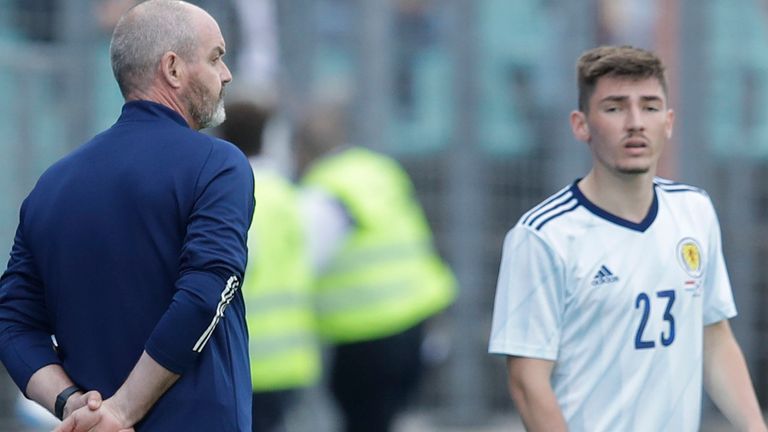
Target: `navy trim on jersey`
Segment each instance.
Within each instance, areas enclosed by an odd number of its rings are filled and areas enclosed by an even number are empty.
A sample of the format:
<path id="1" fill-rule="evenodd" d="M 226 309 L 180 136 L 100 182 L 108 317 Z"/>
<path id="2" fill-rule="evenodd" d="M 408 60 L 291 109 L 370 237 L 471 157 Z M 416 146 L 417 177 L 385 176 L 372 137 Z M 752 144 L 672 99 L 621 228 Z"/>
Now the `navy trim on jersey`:
<path id="1" fill-rule="evenodd" d="M 679 192 L 694 192 L 702 194 L 706 194 L 704 190 L 700 188 L 692 186 L 682 183 L 674 182 L 669 180 L 658 178 L 654 178 L 654 186 L 657 187 L 663 191 L 672 193 Z"/>
<path id="2" fill-rule="evenodd" d="M 548 205 L 567 194 L 571 192 L 569 188 L 565 188 L 561 191 L 548 199 L 544 202 L 531 209 L 523 219 L 522 224 L 529 225 L 533 223 L 541 214 L 537 216 L 529 223 L 529 219 L 535 214 L 541 211 Z M 542 214 L 547 212 L 550 210 L 545 210 Z"/>
<path id="3" fill-rule="evenodd" d="M 639 223 L 632 222 L 610 213 L 602 209 L 587 199 L 580 190 L 577 185 L 580 179 L 572 184 L 570 189 L 577 201 L 588 210 L 597 216 L 602 218 L 608 221 L 635 231 L 642 232 L 648 229 L 655 219 L 658 213 L 658 200 L 655 188 L 653 190 L 653 200 L 648 213 L 644 219 Z"/>
<path id="4" fill-rule="evenodd" d="M 555 208 L 560 208 L 569 202 L 574 201 L 573 207 L 572 206 L 552 215 L 544 220 L 535 228 L 537 231 L 542 229 L 545 224 L 556 218 L 572 211 L 579 207 L 580 203 L 577 199 L 571 198 L 571 199 L 562 204 Z"/>
<path id="5" fill-rule="evenodd" d="M 564 214 L 575 210 L 579 205 L 579 203 L 570 190 L 566 188 L 565 190 L 544 202 L 529 212 L 522 222 L 522 224 L 531 227 L 538 231 L 548 222 Z M 559 199 L 562 199 L 562 201 L 549 208 L 544 208 Z"/>
<path id="6" fill-rule="evenodd" d="M 545 217 L 544 221 L 547 221 L 551 219 L 551 217 L 546 217 L 551 215 L 561 209 L 575 200 L 571 193 L 566 199 L 561 202 L 553 207 L 550 208 L 540 213 L 536 216 L 531 219 L 526 225 L 533 226 L 540 218 Z M 578 202 L 575 203 L 578 204 Z"/>

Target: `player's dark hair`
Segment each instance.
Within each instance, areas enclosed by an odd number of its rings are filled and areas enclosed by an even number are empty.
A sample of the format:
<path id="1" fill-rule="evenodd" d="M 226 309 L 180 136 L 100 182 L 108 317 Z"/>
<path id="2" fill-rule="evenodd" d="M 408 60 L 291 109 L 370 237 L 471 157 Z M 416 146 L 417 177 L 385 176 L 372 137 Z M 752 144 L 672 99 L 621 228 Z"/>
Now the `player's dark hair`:
<path id="1" fill-rule="evenodd" d="M 624 79 L 639 80 L 650 78 L 657 78 L 666 97 L 667 93 L 667 85 L 664 66 L 661 60 L 654 54 L 646 50 L 629 46 L 602 46 L 584 52 L 577 61 L 578 100 L 578 109 L 586 113 L 589 108 L 589 100 L 594 92 L 598 81 L 602 77 L 616 77 Z"/>

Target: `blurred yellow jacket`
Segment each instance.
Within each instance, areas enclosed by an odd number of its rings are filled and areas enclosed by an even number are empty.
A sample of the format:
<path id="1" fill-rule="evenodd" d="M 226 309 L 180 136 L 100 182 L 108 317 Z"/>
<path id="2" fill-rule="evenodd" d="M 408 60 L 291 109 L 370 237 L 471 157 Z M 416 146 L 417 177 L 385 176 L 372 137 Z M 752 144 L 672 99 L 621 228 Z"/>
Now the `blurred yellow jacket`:
<path id="1" fill-rule="evenodd" d="M 254 175 L 256 203 L 253 221 L 249 233 L 249 259 L 242 288 L 246 304 L 246 317 L 249 333 L 250 367 L 254 392 L 290 389 L 314 384 L 320 376 L 321 361 L 311 294 L 312 284 L 311 269 L 307 252 L 305 235 L 301 222 L 296 190 L 289 182 L 277 174 L 257 171 Z"/>
<path id="2" fill-rule="evenodd" d="M 339 200 L 353 220 L 353 227 L 339 251 L 321 272 L 316 283 L 316 294 L 319 332 L 328 340 L 338 343 L 372 340 L 389 336 L 405 330 L 447 307 L 455 297 L 455 280 L 452 273 L 434 250 L 432 235 L 421 207 L 415 198 L 412 184 L 405 170 L 392 159 L 363 148 L 353 147 L 320 159 L 310 169 L 303 180 L 303 185 L 321 189 Z"/>

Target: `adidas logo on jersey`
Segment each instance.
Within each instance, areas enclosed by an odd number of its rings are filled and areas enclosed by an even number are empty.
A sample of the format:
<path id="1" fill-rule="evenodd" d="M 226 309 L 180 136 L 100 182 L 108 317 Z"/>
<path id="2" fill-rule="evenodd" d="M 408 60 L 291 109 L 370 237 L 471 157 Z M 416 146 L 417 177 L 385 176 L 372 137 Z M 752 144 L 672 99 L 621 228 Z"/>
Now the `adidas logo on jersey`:
<path id="1" fill-rule="evenodd" d="M 608 283 L 612 283 L 616 282 L 620 279 L 612 273 L 604 264 L 594 277 L 592 281 L 592 286 L 596 286 L 601 285 Z"/>

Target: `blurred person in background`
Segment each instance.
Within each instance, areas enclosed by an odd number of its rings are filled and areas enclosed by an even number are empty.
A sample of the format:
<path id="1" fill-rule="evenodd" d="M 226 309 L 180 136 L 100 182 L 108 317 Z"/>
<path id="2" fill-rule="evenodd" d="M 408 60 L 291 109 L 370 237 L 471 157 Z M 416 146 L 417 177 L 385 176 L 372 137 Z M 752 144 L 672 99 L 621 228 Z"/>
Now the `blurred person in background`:
<path id="1" fill-rule="evenodd" d="M 24 394 L 64 420 L 56 431 L 174 430 L 250 431 L 251 398 L 244 303 L 239 288 L 247 260 L 246 240 L 253 209 L 252 173 L 245 157 L 233 145 L 197 132 L 224 121 L 223 88 L 233 78 L 222 60 L 226 46 L 216 21 L 200 8 L 178 0 L 150 0 L 135 7 L 122 17 L 114 30 L 110 52 L 115 75 L 126 102 L 117 123 L 49 168 L 23 203 L 11 257 L 0 283 L 0 358 Z"/>
<path id="2" fill-rule="evenodd" d="M 629 44 L 639 47 L 648 47 L 653 46 L 659 36 L 659 30 L 656 25 L 661 7 L 660 3 L 637 0 L 599 0 L 596 7 L 598 15 L 597 26 L 597 40 L 605 44 Z"/>
<path id="3" fill-rule="evenodd" d="M 506 236 L 498 282 L 489 352 L 507 355 L 508 388 L 528 431 L 699 431 L 702 383 L 721 412 L 741 431 L 766 431 L 745 361 L 727 320 L 737 314 L 722 251 L 720 229 L 714 208 L 705 190 L 655 177 L 659 156 L 673 133 L 674 113 L 669 107 L 664 66 L 658 57 L 647 51 L 626 46 L 604 46 L 587 51 L 577 60 L 579 105 L 570 117 L 574 137 L 588 144 L 593 159 L 590 172 L 525 214 Z"/>
<path id="4" fill-rule="evenodd" d="M 239 32 L 238 57 L 234 72 L 250 87 L 261 93 L 274 92 L 278 84 L 278 71 L 279 67 L 278 54 L 278 36 L 276 3 L 272 0 L 232 0 L 237 11 Z"/>
<path id="5" fill-rule="evenodd" d="M 320 377 L 321 367 L 320 345 L 317 338 L 312 291 L 312 270 L 307 248 L 307 237 L 300 212 L 298 192 L 276 160 L 266 155 L 264 150 L 265 130 L 273 114 L 272 104 L 239 99 L 226 104 L 227 119 L 218 130 L 219 137 L 235 144 L 249 159 L 254 175 L 255 194 L 258 198 L 248 239 L 248 263 L 242 289 L 246 304 L 246 316 L 249 334 L 251 380 L 253 392 L 253 432 L 286 431 L 285 418 L 287 412 L 299 395 L 300 390 L 314 385 Z"/>
<path id="6" fill-rule="evenodd" d="M 345 109 L 341 103 L 321 101 L 309 107 L 300 120 L 294 136 L 298 172 L 307 191 L 303 203 L 310 229 L 310 250 L 319 275 L 316 285 L 318 328 L 321 335 L 332 347 L 329 376 L 330 391 L 341 410 L 345 432 L 389 432 L 396 416 L 406 405 L 422 374 L 421 350 L 426 320 L 451 304 L 455 295 L 455 281 L 451 272 L 435 251 L 431 232 L 408 175 L 398 163 L 389 157 L 358 146 L 348 145 Z"/>
<path id="7" fill-rule="evenodd" d="M 81 23 L 83 40 L 77 41 L 77 48 L 82 55 L 80 72 L 91 85 L 90 89 L 82 96 L 82 105 L 86 107 L 90 117 L 86 133 L 89 136 L 109 127 L 120 113 L 122 98 L 118 87 L 115 82 L 109 59 L 102 54 L 108 49 L 113 29 L 120 17 L 141 0 L 97 0 L 90 3 L 90 8 L 84 15 Z M 63 0 L 15 0 L 9 14 L 13 16 L 13 26 L 31 42 L 49 44 L 51 48 L 62 47 L 74 43 L 67 33 L 67 6 Z M 45 127 L 46 122 L 55 121 L 60 112 L 70 109 L 59 95 L 67 91 L 63 79 L 53 79 L 49 85 L 43 75 L 36 80 L 35 87 L 47 89 L 44 93 L 46 107 L 39 109 L 37 122 L 41 122 L 41 130 L 60 130 L 57 126 Z M 72 66 L 58 68 L 56 73 L 66 73 Z M 34 101 L 38 96 L 34 94 L 24 95 Z"/>
<path id="8" fill-rule="evenodd" d="M 395 41 L 396 64 L 395 73 L 395 93 L 399 111 L 409 117 L 413 115 L 416 96 L 416 79 L 415 72 L 425 53 L 437 43 L 438 35 L 433 11 L 437 3 L 432 0 L 397 0 L 395 6 L 394 21 L 397 37 Z"/>

